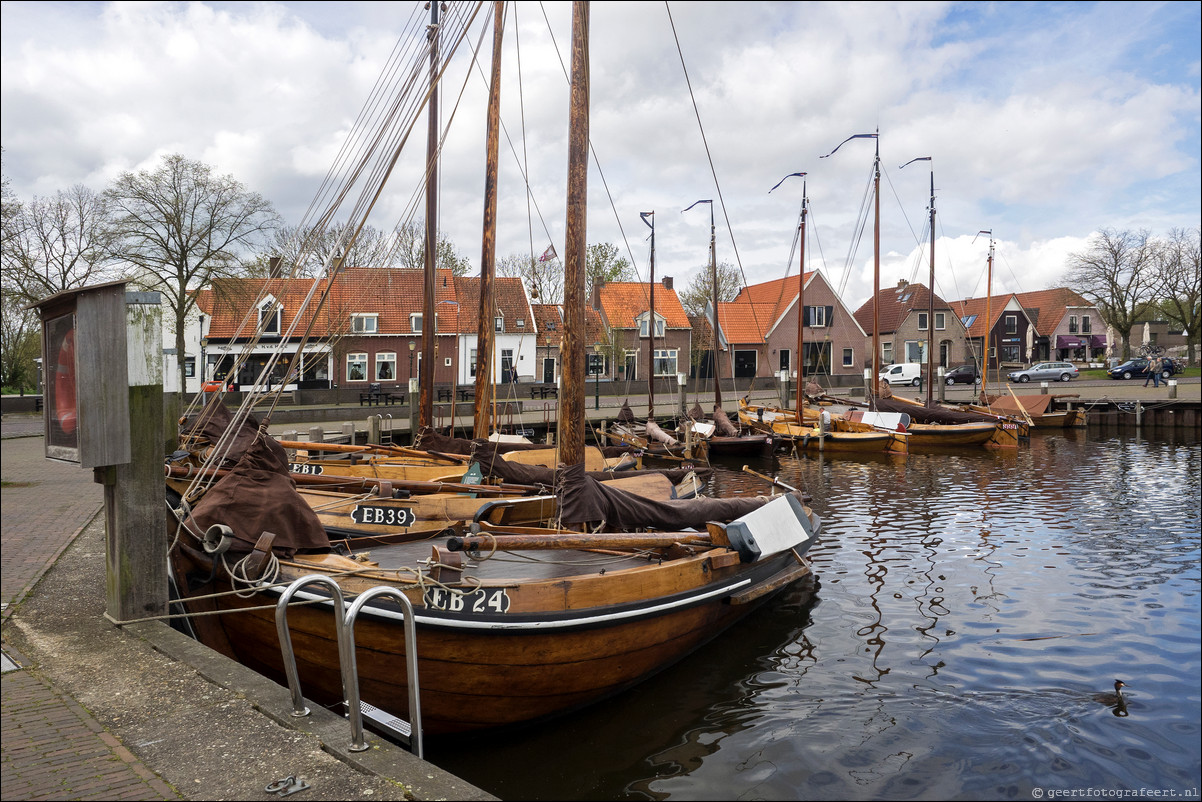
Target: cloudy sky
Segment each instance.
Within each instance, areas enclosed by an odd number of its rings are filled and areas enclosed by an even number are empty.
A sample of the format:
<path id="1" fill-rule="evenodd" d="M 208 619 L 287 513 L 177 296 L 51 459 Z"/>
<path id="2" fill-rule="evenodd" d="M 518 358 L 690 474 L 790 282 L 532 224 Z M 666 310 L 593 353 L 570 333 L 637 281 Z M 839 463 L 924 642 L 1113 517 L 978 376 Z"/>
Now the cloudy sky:
<path id="1" fill-rule="evenodd" d="M 708 263 L 709 206 L 682 211 L 698 199 L 714 199 L 718 260 L 738 265 L 750 283 L 797 273 L 793 245 L 803 187 L 797 178 L 768 193 L 788 173 L 805 171 L 810 206 L 807 267 L 821 270 L 853 309 L 870 296 L 873 273 L 872 219 L 864 215 L 876 142 L 856 138 L 822 159 L 851 135 L 880 131 L 882 285 L 928 280 L 926 218 L 932 167 L 936 191 L 936 290 L 949 299 L 984 295 L 988 229 L 996 243 L 993 291 L 1031 291 L 1058 285 L 1068 253 L 1081 250 L 1097 229 L 1146 229 L 1155 235 L 1200 223 L 1200 51 L 1202 8 L 1198 2 L 814 3 L 605 2 L 593 4 L 591 15 L 591 137 L 595 158 L 589 174 L 588 240 L 616 244 L 647 278 L 649 247 L 639 212 L 656 212 L 656 279 L 669 274 L 683 287 Z M 6 2 L 1 5 L 3 173 L 24 201 L 81 184 L 100 190 L 123 171 L 151 169 L 172 152 L 203 162 L 268 198 L 291 225 L 302 222 L 388 60 L 427 15 L 416 2 L 166 3 Z M 510 3 L 504 64 L 498 254 L 542 253 L 550 242 L 562 251 L 565 209 L 567 84 L 557 51 L 568 57 L 570 3 Z M 485 88 L 469 56 L 486 27 L 487 5 L 446 70 L 441 119 L 449 128 L 442 162 L 439 226 L 478 270 L 480 258 Z M 385 230 L 414 214 L 426 141 L 422 118 L 370 222 Z M 481 50 L 486 73 L 491 32 Z"/>

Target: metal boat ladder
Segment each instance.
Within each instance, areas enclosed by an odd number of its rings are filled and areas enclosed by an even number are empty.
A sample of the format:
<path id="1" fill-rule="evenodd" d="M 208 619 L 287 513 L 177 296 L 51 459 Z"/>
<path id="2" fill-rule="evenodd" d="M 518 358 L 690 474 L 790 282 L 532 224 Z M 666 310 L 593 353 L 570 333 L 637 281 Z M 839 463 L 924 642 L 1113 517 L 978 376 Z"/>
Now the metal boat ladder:
<path id="1" fill-rule="evenodd" d="M 307 716 L 311 710 L 304 704 L 287 617 L 288 604 L 296 593 L 308 585 L 319 584 L 328 588 L 335 603 L 334 616 L 344 700 L 351 726 L 352 741 L 349 749 L 354 752 L 370 749 L 364 737 L 363 717 L 367 716 L 375 725 L 387 731 L 400 740 L 419 758 L 424 757 L 423 751 L 414 613 L 412 604 L 403 593 L 392 587 L 380 586 L 361 593 L 347 608 L 340 586 L 329 576 L 314 574 L 298 578 L 285 589 L 277 603 L 275 617 L 285 671 L 292 700 L 294 717 Z M 354 632 L 354 623 L 361 609 L 371 600 L 383 596 L 391 596 L 400 603 L 403 613 L 409 705 L 411 721 L 406 722 L 360 699 Z"/>

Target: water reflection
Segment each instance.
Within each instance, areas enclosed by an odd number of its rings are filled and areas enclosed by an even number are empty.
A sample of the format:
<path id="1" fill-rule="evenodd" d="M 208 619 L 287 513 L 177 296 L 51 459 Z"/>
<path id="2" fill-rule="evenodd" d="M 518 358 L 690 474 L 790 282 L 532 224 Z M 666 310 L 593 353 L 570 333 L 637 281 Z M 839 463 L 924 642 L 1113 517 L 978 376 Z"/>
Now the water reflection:
<path id="1" fill-rule="evenodd" d="M 1200 730 L 1199 547 L 1202 449 L 1196 439 L 1158 431 L 1159 440 L 1068 431 L 1065 435 L 1035 435 L 1023 450 L 886 457 L 784 456 L 749 466 L 809 493 L 824 522 L 823 541 L 811 550 L 817 581 L 776 598 L 740 626 L 677 666 L 615 700 L 557 723 L 433 759 L 504 799 L 862 799 L 1031 798 L 1032 788 L 1198 788 Z M 711 484 L 715 494 L 763 493 L 766 484 L 737 465 L 718 466 Z M 1138 670 L 1138 681 L 1120 705 L 1101 705 L 1093 697 Z"/>

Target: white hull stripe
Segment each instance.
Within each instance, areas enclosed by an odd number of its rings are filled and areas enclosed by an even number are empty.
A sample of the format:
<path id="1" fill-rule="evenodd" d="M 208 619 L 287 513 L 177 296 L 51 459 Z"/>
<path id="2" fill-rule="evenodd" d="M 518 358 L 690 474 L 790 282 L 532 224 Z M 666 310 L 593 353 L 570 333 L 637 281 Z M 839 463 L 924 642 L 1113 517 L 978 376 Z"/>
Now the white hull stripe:
<path id="1" fill-rule="evenodd" d="M 553 630 L 597 626 L 624 620 L 645 617 L 694 605 L 716 597 L 728 595 L 752 582 L 745 578 L 733 583 L 675 600 L 644 607 L 612 612 L 542 620 L 518 620 L 510 621 L 465 619 L 448 616 L 429 616 L 415 610 L 415 622 L 426 626 L 453 629 L 482 630 L 488 631 Z M 405 617 L 399 612 L 367 604 L 362 613 L 399 622 Z M 324 601 L 324 606 L 333 606 L 333 601 L 327 596 L 302 590 L 293 595 L 297 599 Z M 270 588 L 270 592 L 281 595 L 285 588 Z"/>

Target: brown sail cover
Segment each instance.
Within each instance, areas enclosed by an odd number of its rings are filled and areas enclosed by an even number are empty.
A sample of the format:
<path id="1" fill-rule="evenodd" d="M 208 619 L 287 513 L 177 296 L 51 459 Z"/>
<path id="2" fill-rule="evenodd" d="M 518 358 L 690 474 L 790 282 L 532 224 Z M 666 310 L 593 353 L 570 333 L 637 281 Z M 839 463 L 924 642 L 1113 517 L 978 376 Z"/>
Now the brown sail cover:
<path id="1" fill-rule="evenodd" d="M 245 453 L 229 473 L 207 491 L 192 510 L 192 520 L 196 532 L 203 533 L 213 524 L 224 524 L 232 529 L 235 539 L 230 551 L 249 552 L 265 530 L 276 534 L 272 550 L 281 557 L 290 558 L 299 550 L 329 549 L 330 544 L 324 528 L 311 508 L 297 493 L 295 483 L 289 476 L 286 452 L 278 442 L 264 433 L 250 444 Z"/>
<path id="2" fill-rule="evenodd" d="M 180 425 L 181 437 L 191 437 L 215 447 L 221 441 L 221 459 L 217 467 L 229 467 L 237 463 L 256 439 L 260 425 L 253 413 L 247 413 L 229 439 L 222 443 L 221 438 L 234 426 L 234 417 L 216 393 L 200 411 L 182 419 Z"/>
<path id="3" fill-rule="evenodd" d="M 889 398 L 878 398 L 875 405 L 878 412 L 904 413 L 909 415 L 912 422 L 927 424 L 949 424 L 973 422 L 996 422 L 996 418 L 978 413 L 954 410 L 943 407 L 930 407 Z"/>
<path id="4" fill-rule="evenodd" d="M 473 455 L 486 451 L 496 454 L 502 454 L 514 451 L 547 449 L 548 445 L 533 443 L 500 443 L 481 438 L 470 439 L 451 437 L 433 431 L 427 430 L 422 433 L 418 447 L 427 451 L 446 454 Z M 629 452 L 630 448 L 619 446 L 601 446 L 600 450 L 605 457 L 619 457 Z"/>
<path id="5" fill-rule="evenodd" d="M 563 466 L 557 471 L 559 507 L 563 523 L 574 526 L 584 525 L 604 531 L 662 530 L 677 531 L 688 529 L 704 530 L 708 521 L 728 522 L 759 508 L 772 499 L 767 496 L 728 498 L 723 499 L 702 497 L 689 499 L 651 500 L 620 489 L 604 485 L 586 473 L 582 464 Z"/>
<path id="6" fill-rule="evenodd" d="M 740 434 L 737 429 L 732 423 L 726 413 L 721 408 L 716 406 L 713 415 L 713 421 L 716 427 L 716 433 L 724 437 L 736 437 Z"/>

